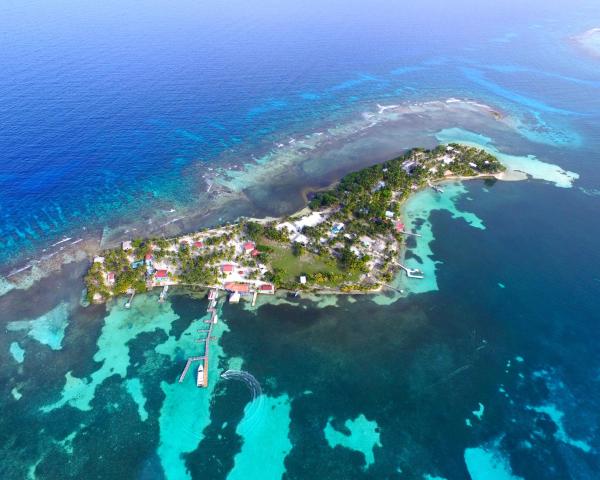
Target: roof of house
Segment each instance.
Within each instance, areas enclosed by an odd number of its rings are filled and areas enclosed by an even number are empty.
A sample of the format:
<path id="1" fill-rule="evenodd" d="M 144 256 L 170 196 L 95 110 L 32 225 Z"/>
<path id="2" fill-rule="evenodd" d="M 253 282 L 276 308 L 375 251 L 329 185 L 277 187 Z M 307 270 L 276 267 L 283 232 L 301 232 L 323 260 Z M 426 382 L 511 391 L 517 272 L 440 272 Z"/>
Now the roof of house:
<path id="1" fill-rule="evenodd" d="M 110 280 L 114 280 L 115 276 L 115 273 L 113 272 L 108 272 L 107 275 L 107 279 Z"/>
<path id="2" fill-rule="evenodd" d="M 229 282 L 224 284 L 224 288 L 227 290 L 234 292 L 249 292 L 249 285 L 244 283 Z"/>
<path id="3" fill-rule="evenodd" d="M 149 260 L 153 259 L 153 255 L 151 253 L 147 253 L 145 256 L 146 261 L 147 260 Z"/>
<path id="4" fill-rule="evenodd" d="M 200 248 L 203 247 L 203 243 L 200 241 L 195 241 L 194 243 L 194 247 Z"/>
<path id="5" fill-rule="evenodd" d="M 256 245 L 252 242 L 245 242 L 243 246 L 244 250 L 254 250 L 255 246 Z"/>
<path id="6" fill-rule="evenodd" d="M 251 253 L 252 256 L 255 257 L 259 255 L 260 255 L 260 251 L 256 249 L 254 249 Z"/>
<path id="7" fill-rule="evenodd" d="M 157 270 L 155 273 L 155 277 L 158 278 L 164 278 L 168 277 L 168 271 L 166 270 Z"/>
<path id="8" fill-rule="evenodd" d="M 223 272 L 231 272 L 234 270 L 234 266 L 230 264 L 223 264 L 221 268 Z"/>
<path id="9" fill-rule="evenodd" d="M 271 284 L 262 284 L 264 285 L 260 285 L 259 289 L 264 291 L 269 290 L 273 290 L 273 285 Z"/>

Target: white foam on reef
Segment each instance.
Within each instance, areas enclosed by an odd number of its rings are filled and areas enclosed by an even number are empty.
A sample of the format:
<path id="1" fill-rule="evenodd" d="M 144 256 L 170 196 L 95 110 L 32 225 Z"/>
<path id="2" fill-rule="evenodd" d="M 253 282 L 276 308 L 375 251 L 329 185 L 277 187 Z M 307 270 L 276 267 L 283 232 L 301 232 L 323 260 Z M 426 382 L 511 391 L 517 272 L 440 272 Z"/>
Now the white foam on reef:
<path id="1" fill-rule="evenodd" d="M 210 358 L 208 371 L 209 379 L 207 388 L 197 388 L 193 367 L 183 383 L 178 383 L 178 376 L 168 381 L 161 382 L 161 388 L 165 396 L 159 415 L 159 444 L 157 452 L 167 480 L 184 480 L 192 478 L 185 461 L 184 454 L 194 451 L 204 436 L 203 431 L 210 423 L 210 408 L 214 398 L 216 385 L 223 370 L 219 365 L 221 359 L 226 357 L 219 343 L 213 343 L 210 348 Z M 179 362 L 183 370 L 187 357 L 199 355 L 198 330 L 208 315 L 200 319 L 193 321 L 177 340 L 173 335 L 155 348 L 156 352 L 167 356 L 174 362 Z M 213 336 L 220 338 L 228 329 L 219 311 L 219 321 L 213 329 Z"/>
<path id="2" fill-rule="evenodd" d="M 69 311 L 67 302 L 62 302 L 45 314 L 35 319 L 14 321 L 8 323 L 6 327 L 8 331 L 18 331 L 27 330 L 27 335 L 34 339 L 40 343 L 48 346 L 54 350 L 60 350 L 62 347 L 62 341 L 64 337 L 65 330 L 68 323 Z"/>
<path id="3" fill-rule="evenodd" d="M 130 362 L 129 349 L 128 344 L 140 334 L 160 330 L 168 333 L 171 327 L 171 323 L 178 318 L 167 303 L 160 305 L 155 298 L 148 295 L 137 295 L 130 309 L 126 309 L 121 305 L 114 304 L 105 319 L 104 325 L 97 341 L 97 351 L 93 357 L 94 361 L 99 363 L 100 367 L 85 378 L 74 377 L 71 372 L 67 372 L 61 396 L 56 402 L 45 406 L 40 409 L 44 412 L 48 412 L 66 405 L 89 412 L 97 387 L 107 379 L 115 374 L 125 379 Z"/>
<path id="4" fill-rule="evenodd" d="M 9 350 L 11 354 L 17 363 L 23 363 L 25 354 L 25 350 L 22 348 L 18 342 L 12 342 L 10 345 Z"/>
<path id="5" fill-rule="evenodd" d="M 474 101 L 454 99 L 444 100 L 383 106 L 378 104 L 374 105 L 378 110 L 365 112 L 361 116 L 329 128 L 323 132 L 307 135 L 300 141 L 289 142 L 282 146 L 277 146 L 259 158 L 255 158 L 245 164 L 241 170 L 228 170 L 225 176 L 216 178 L 215 182 L 235 192 L 240 192 L 247 188 L 264 183 L 266 178 L 275 178 L 280 175 L 286 175 L 308 158 L 311 152 L 320 147 L 336 142 L 341 144 L 355 140 L 359 136 L 377 126 L 398 122 L 413 116 L 432 115 L 441 113 L 460 114 L 472 112 L 478 114 L 492 115 L 496 113 L 492 107 Z M 306 169 L 311 169 L 311 165 L 302 165 Z"/>
<path id="6" fill-rule="evenodd" d="M 393 287 L 408 294 L 424 293 L 438 290 L 436 275 L 437 263 L 433 258 L 434 253 L 431 248 L 431 243 L 435 240 L 430 216 L 433 211 L 449 211 L 453 219 L 463 220 L 471 227 L 484 230 L 485 226 L 482 220 L 473 213 L 459 210 L 456 203 L 467 191 L 463 184 L 458 181 L 443 184 L 443 193 L 436 192 L 431 189 L 422 190 L 412 195 L 404 205 L 402 215 L 407 231 L 420 233 L 421 237 L 413 237 L 417 245 L 410 251 L 420 258 L 420 262 L 414 258 L 406 258 L 400 261 L 409 268 L 417 268 L 424 272 L 424 279 L 415 279 L 407 278 L 404 272 L 400 272 L 392 283 Z M 373 302 L 382 305 L 391 304 L 403 295 L 397 292 L 385 294 L 373 295 Z M 417 232 L 417 224 L 421 221 L 423 222 Z"/>
<path id="7" fill-rule="evenodd" d="M 330 418 L 324 430 L 325 437 L 332 448 L 339 446 L 360 452 L 364 455 L 367 469 L 374 463 L 374 452 L 376 447 L 382 447 L 380 440 L 379 428 L 375 421 L 370 421 L 362 414 L 353 420 L 347 420 L 344 425 L 350 431 L 350 435 L 340 432 L 333 427 Z"/>
<path id="8" fill-rule="evenodd" d="M 243 440 L 241 451 L 234 457 L 234 466 L 226 480 L 238 480 L 255 479 L 274 480 L 281 479 L 285 471 L 284 461 L 292 446 L 289 436 L 291 406 L 287 395 L 272 397 L 262 395 L 254 400 L 245 407 L 244 416 L 237 427 L 236 432 Z M 261 417 L 257 419 L 251 412 L 255 411 L 252 407 L 252 403 L 262 400 Z"/>
<path id="9" fill-rule="evenodd" d="M 523 480 L 522 477 L 514 475 L 509 462 L 498 449 L 498 442 L 494 442 L 492 445 L 472 448 L 467 448 L 464 453 L 464 457 L 468 472 L 472 480 Z"/>
<path id="10" fill-rule="evenodd" d="M 507 154 L 499 151 L 493 143 L 492 138 L 459 128 L 449 128 L 437 132 L 435 136 L 440 143 L 459 143 L 483 149 L 495 156 L 510 170 L 524 173 L 535 179 L 544 180 L 552 183 L 558 187 L 568 188 L 572 187 L 575 180 L 579 178 L 578 174 L 573 172 L 567 171 L 556 165 L 541 161 L 532 155 L 520 156 Z"/>

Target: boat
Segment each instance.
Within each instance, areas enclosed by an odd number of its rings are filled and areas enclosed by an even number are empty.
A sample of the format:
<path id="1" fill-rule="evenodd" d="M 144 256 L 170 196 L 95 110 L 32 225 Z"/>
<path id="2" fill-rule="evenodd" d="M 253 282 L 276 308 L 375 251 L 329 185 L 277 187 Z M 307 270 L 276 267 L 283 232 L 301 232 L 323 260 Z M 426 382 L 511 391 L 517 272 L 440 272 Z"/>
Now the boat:
<path id="1" fill-rule="evenodd" d="M 200 387 L 206 387 L 206 380 L 203 363 L 200 363 L 200 364 L 197 371 L 197 386 Z"/>

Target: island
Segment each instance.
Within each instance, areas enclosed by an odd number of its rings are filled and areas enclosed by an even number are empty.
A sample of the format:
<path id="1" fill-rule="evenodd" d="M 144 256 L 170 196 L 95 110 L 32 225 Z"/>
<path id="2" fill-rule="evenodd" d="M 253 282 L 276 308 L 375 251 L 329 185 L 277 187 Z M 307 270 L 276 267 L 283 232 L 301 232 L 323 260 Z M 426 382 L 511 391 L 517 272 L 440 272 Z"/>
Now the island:
<path id="1" fill-rule="evenodd" d="M 402 218 L 402 205 L 411 194 L 423 188 L 441 189 L 440 182 L 455 178 L 463 179 L 495 176 L 506 169 L 496 157 L 478 148 L 452 143 L 431 149 L 415 148 L 396 158 L 347 174 L 336 184 L 324 190 L 313 192 L 306 208 L 288 217 L 273 219 L 242 219 L 238 222 L 170 238 L 131 239 L 117 247 L 106 250 L 95 257 L 85 277 L 87 299 L 93 303 L 104 302 L 116 296 L 147 291 L 157 287 L 163 287 L 162 297 L 170 285 L 178 285 L 196 289 L 226 290 L 232 303 L 244 297 L 252 297 L 254 302 L 258 294 L 274 294 L 277 288 L 295 292 L 307 291 L 325 293 L 361 293 L 376 292 L 387 286 L 401 268 L 410 276 L 422 278 L 422 272 L 404 267 L 399 261 L 406 236 L 415 234 L 406 230 Z"/>
<path id="2" fill-rule="evenodd" d="M 600 57 L 600 28 L 596 27 L 597 28 L 592 28 L 576 36 L 572 37 L 572 40 L 581 48 L 586 52 L 591 55 L 595 57 Z"/>

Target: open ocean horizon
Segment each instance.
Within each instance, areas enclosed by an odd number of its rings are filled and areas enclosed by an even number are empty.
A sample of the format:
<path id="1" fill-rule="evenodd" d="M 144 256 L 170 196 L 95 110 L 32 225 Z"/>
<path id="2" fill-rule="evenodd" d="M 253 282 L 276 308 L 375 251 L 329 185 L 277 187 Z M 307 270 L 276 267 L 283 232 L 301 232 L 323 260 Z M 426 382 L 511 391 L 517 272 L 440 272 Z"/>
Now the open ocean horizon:
<path id="1" fill-rule="evenodd" d="M 142 6 L 110 1 L 94 4 L 63 0 L 50 5 L 30 1 L 0 4 L 0 162 L 0 316 L 6 332 L 0 338 L 1 478 L 278 479 L 591 479 L 600 478 L 600 374 L 599 335 L 600 255 L 596 246 L 600 231 L 600 59 L 577 44 L 576 37 L 600 24 L 600 7 L 594 2 L 501 2 L 492 6 L 469 0 L 404 4 L 377 0 L 373 2 L 204 2 L 151 0 Z M 248 216 L 287 215 L 303 206 L 303 190 L 330 184 L 345 173 L 390 158 L 414 146 L 428 147 L 452 141 L 480 145 L 530 177 L 520 183 L 480 180 L 447 183 L 443 194 L 419 192 L 405 204 L 404 221 L 423 236 L 408 244 L 407 263 L 425 270 L 426 280 L 394 280 L 408 294 L 289 298 L 282 294 L 256 305 L 221 305 L 208 389 L 177 381 L 185 360 L 197 349 L 193 333 L 206 314 L 207 300 L 177 289 L 160 305 L 154 292 L 137 296 L 130 311 L 119 298 L 107 305 L 82 306 L 83 275 L 93 252 L 132 236 L 171 235 Z M 246 372 L 236 380 L 218 376 L 228 368 Z"/>

